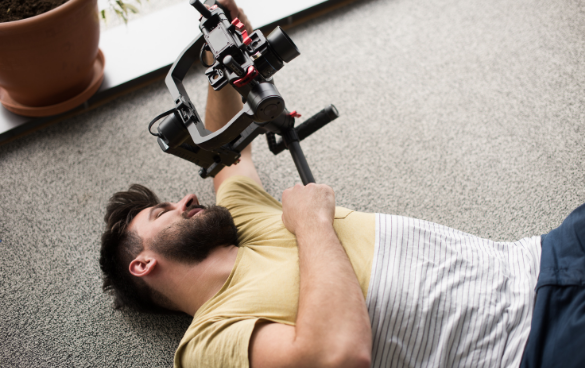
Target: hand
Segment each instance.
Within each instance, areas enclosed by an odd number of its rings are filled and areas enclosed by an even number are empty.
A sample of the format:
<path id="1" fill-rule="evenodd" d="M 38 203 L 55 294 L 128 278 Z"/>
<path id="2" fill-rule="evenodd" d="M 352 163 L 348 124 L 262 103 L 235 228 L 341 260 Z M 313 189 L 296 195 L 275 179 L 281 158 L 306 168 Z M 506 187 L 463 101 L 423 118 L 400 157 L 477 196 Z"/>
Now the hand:
<path id="1" fill-rule="evenodd" d="M 217 2 L 227 9 L 230 13 L 232 19 L 237 18 L 243 23 L 248 34 L 251 34 L 254 30 L 249 20 L 246 15 L 242 9 L 238 7 L 234 0 L 217 0 Z M 205 52 L 205 61 L 208 65 L 212 63 L 214 59 L 210 51 Z M 208 8 L 210 7 L 206 4 L 204 5 Z M 202 2 L 205 0 L 201 0 Z"/>
<path id="2" fill-rule="evenodd" d="M 221 5 L 229 10 L 232 19 L 237 18 L 245 25 L 245 28 L 248 33 L 249 34 L 253 32 L 253 28 L 250 22 L 245 14 L 242 9 L 237 6 L 235 0 L 217 0 Z"/>
<path id="3" fill-rule="evenodd" d="M 332 226 L 335 212 L 335 195 L 333 189 L 327 185 L 310 183 L 306 186 L 298 184 L 291 188 L 286 189 L 283 193 L 282 198 L 283 211 L 282 220 L 285 226 L 291 233 L 296 234 L 300 231 L 304 231 L 318 228 L 319 226 L 326 225 Z"/>

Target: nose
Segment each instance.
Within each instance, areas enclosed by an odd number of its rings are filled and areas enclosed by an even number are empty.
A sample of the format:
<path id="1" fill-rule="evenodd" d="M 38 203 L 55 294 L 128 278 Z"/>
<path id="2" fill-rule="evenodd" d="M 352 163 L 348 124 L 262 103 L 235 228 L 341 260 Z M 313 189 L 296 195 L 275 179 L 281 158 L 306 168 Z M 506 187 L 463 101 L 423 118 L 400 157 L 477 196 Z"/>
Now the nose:
<path id="1" fill-rule="evenodd" d="M 193 194 L 187 194 L 177 205 L 178 209 L 182 212 L 186 210 L 190 205 L 195 204 L 199 204 L 197 197 Z"/>

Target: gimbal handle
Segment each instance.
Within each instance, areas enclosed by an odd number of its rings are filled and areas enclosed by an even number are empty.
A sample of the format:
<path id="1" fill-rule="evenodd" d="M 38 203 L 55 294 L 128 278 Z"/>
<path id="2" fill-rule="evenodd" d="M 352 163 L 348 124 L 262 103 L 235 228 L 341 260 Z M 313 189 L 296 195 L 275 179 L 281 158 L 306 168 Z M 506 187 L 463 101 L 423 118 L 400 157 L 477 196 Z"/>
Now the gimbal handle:
<path id="1" fill-rule="evenodd" d="M 200 35 L 181 53 L 169 71 L 165 79 L 165 82 L 175 102 L 177 109 L 181 112 L 185 125 L 195 144 L 204 149 L 211 149 L 219 147 L 230 142 L 238 136 L 241 131 L 254 122 L 254 113 L 247 102 L 244 106 L 226 125 L 216 132 L 212 132 L 206 129 L 194 106 L 191 102 L 182 82 L 192 64 L 198 60 L 198 53 L 194 50 L 201 45 L 200 41 L 203 35 Z"/>

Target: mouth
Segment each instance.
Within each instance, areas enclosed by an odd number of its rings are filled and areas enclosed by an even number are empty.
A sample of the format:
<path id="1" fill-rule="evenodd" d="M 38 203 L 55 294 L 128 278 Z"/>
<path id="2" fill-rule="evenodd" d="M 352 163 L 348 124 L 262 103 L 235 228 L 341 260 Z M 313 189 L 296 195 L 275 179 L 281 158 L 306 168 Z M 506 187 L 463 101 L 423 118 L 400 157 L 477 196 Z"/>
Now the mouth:
<path id="1" fill-rule="evenodd" d="M 191 218 L 195 216 L 204 211 L 204 209 L 200 208 L 195 208 L 191 210 L 190 210 L 187 215 L 187 218 Z"/>

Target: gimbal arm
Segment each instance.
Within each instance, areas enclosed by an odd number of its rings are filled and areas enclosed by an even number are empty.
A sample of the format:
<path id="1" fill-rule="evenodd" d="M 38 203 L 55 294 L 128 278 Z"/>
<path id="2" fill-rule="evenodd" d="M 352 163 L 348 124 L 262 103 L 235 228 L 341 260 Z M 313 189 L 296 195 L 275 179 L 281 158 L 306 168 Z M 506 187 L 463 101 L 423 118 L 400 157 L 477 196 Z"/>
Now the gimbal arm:
<path id="1" fill-rule="evenodd" d="M 193 105 L 190 100 L 182 82 L 193 63 L 199 59 L 199 55 L 195 50 L 201 47 L 201 40 L 204 35 L 200 35 L 186 48 L 171 67 L 165 79 L 165 82 L 175 102 L 177 110 L 181 113 L 187 129 L 194 143 L 198 146 L 204 149 L 211 149 L 219 147 L 230 142 L 234 139 L 248 126 L 254 122 L 254 112 L 248 103 L 244 104 L 242 110 L 235 116 L 223 127 L 215 132 L 207 130 Z"/>
<path id="2" fill-rule="evenodd" d="M 216 175 L 222 168 L 237 162 L 243 149 L 260 134 L 266 134 L 271 151 L 276 154 L 285 149 L 289 149 L 304 184 L 315 182 L 299 143 L 302 139 L 339 116 L 332 105 L 308 120 L 298 128 L 294 128 L 296 113 L 289 113 L 281 96 L 272 80 L 272 75 L 282 68 L 285 62 L 289 62 L 300 54 L 292 41 L 278 26 L 266 39 L 259 30 L 248 35 L 242 23 L 236 18 L 230 23 L 222 9 L 214 5 L 209 10 L 196 0 L 189 1 L 202 15 L 200 23 L 201 34 L 184 49 L 170 69 L 165 80 L 176 107 L 160 115 L 150 123 L 149 128 L 160 118 L 167 116 L 158 128 L 158 134 L 150 132 L 158 137 L 158 143 L 163 151 L 188 160 L 202 167 L 200 174 L 203 178 Z M 202 57 L 205 50 L 210 51 L 214 58 L 213 65 L 208 65 L 205 73 L 213 90 L 219 90 L 229 83 L 243 97 L 244 106 L 225 126 L 214 132 L 207 130 L 189 98 L 182 82 L 192 64 Z M 277 144 L 274 134 L 282 135 L 282 139 Z"/>
<path id="3" fill-rule="evenodd" d="M 186 91 L 182 82 L 187 73 L 191 67 L 199 58 L 198 51 L 196 50 L 200 49 L 203 42 L 203 35 L 201 34 L 190 43 L 182 52 L 171 67 L 165 79 L 165 83 L 176 104 L 179 105 L 183 98 L 190 102 Z"/>

